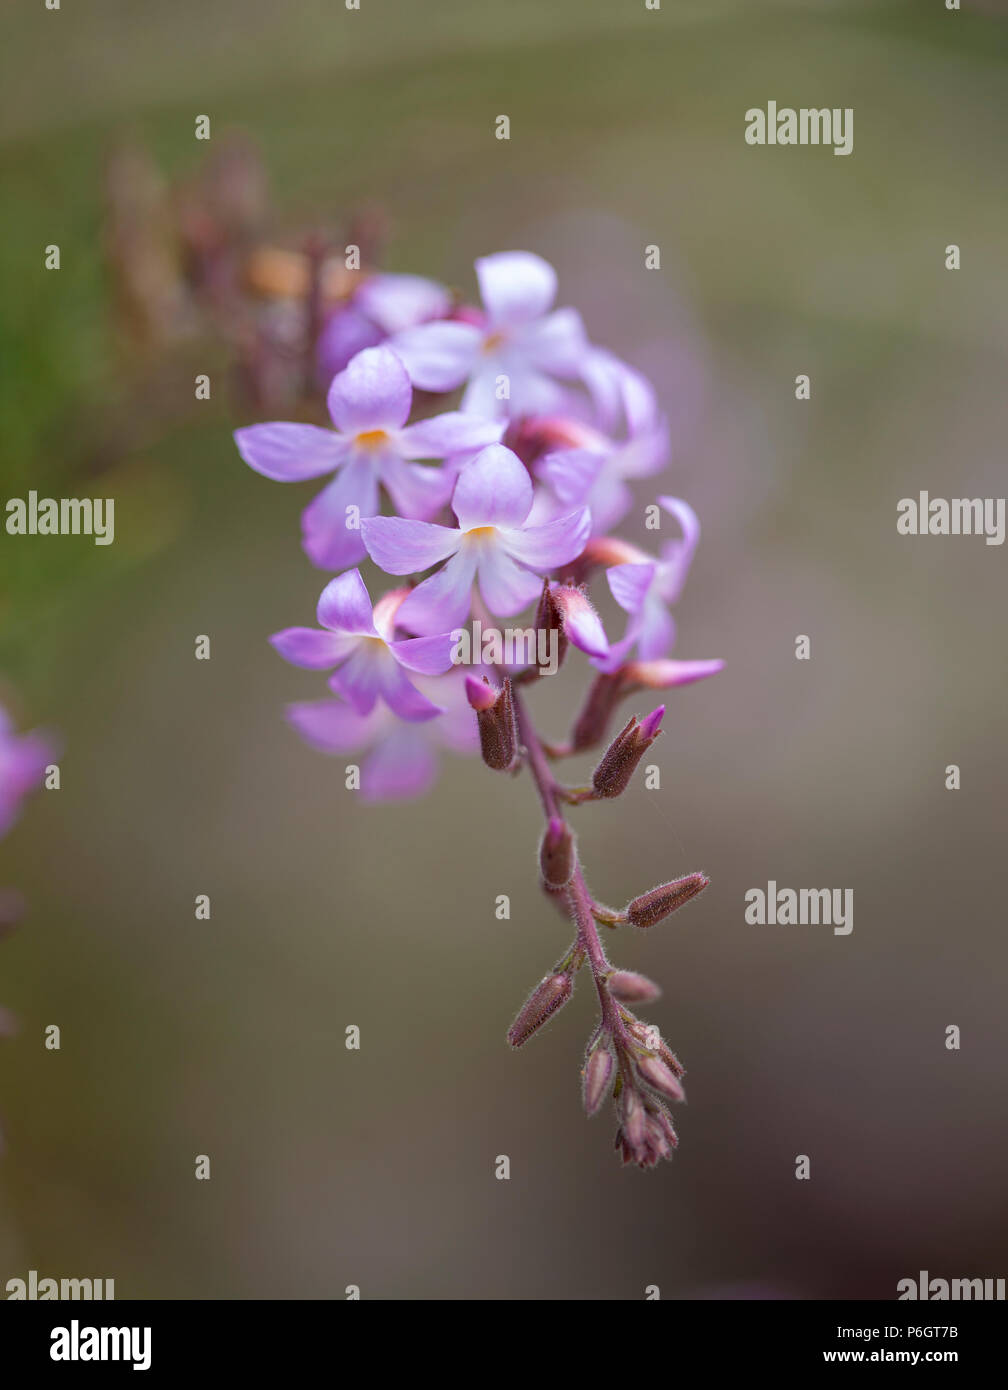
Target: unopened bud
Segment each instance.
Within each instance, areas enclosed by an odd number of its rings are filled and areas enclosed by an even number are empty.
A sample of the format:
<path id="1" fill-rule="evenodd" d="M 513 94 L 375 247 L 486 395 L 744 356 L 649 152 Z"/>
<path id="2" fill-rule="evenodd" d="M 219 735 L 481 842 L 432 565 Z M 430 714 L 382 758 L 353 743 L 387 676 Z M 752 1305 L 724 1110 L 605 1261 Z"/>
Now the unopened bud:
<path id="1" fill-rule="evenodd" d="M 659 986 L 645 976 L 636 972 L 617 970 L 608 975 L 606 983 L 610 993 L 619 1001 L 625 1003 L 644 1003 L 651 1002 L 659 997 L 661 992 Z"/>
<path id="2" fill-rule="evenodd" d="M 591 1054 L 584 1070 L 584 1105 L 588 1115 L 594 1115 L 600 1107 L 604 1099 L 610 1083 L 614 1067 L 613 1057 L 606 1046 L 599 1044 Z"/>
<path id="3" fill-rule="evenodd" d="M 624 692 L 636 689 L 669 689 L 690 684 L 720 672 L 725 667 L 722 659 L 682 661 L 668 659 L 659 659 L 651 661 L 626 663 L 622 669 Z"/>
<path id="4" fill-rule="evenodd" d="M 544 833 L 540 846 L 540 867 L 544 882 L 552 888 L 562 888 L 570 881 L 574 866 L 573 835 L 566 823 L 560 817 L 552 817 Z"/>
<path id="5" fill-rule="evenodd" d="M 637 1069 L 642 1079 L 657 1090 L 672 1099 L 680 1101 L 685 1100 L 685 1092 L 679 1080 L 668 1066 L 659 1057 L 647 1056 L 638 1060 Z"/>
<path id="6" fill-rule="evenodd" d="M 468 703 L 476 711 L 482 755 L 485 763 L 493 769 L 505 771 L 511 768 L 515 760 L 518 744 L 517 728 L 513 706 L 510 679 L 506 677 L 500 691 L 496 692 L 485 677 L 481 681 L 467 674 L 465 684 Z"/>
<path id="7" fill-rule="evenodd" d="M 609 651 L 609 644 L 599 616 L 583 588 L 570 584 L 554 585 L 550 595 L 560 620 L 563 636 L 588 655 L 598 657 L 606 656 Z"/>
<path id="8" fill-rule="evenodd" d="M 545 977 L 529 997 L 508 1032 L 508 1040 L 512 1047 L 519 1047 L 571 998 L 573 987 L 571 976 L 562 972 Z"/>
<path id="9" fill-rule="evenodd" d="M 623 1132 L 631 1148 L 635 1150 L 641 1147 L 644 1141 L 647 1129 L 647 1113 L 640 1093 L 631 1089 L 625 1092 L 625 1099 L 622 1104 L 623 1116 Z"/>
<path id="10" fill-rule="evenodd" d="M 655 887 L 631 901 L 625 910 L 626 919 L 635 926 L 645 928 L 655 925 L 702 891 L 711 882 L 703 873 L 694 873 Z"/>
<path id="11" fill-rule="evenodd" d="M 660 706 L 642 721 L 633 716 L 604 754 L 593 775 L 592 784 L 596 796 L 608 798 L 618 796 L 625 790 L 636 767 L 644 753 L 661 731 L 660 727 L 665 707 Z"/>
<path id="12" fill-rule="evenodd" d="M 567 652 L 568 640 L 564 630 L 563 616 L 555 598 L 548 580 L 545 579 L 533 626 L 537 635 L 536 651 L 539 652 L 538 632 L 556 633 L 555 663 L 554 672 L 562 663 Z"/>

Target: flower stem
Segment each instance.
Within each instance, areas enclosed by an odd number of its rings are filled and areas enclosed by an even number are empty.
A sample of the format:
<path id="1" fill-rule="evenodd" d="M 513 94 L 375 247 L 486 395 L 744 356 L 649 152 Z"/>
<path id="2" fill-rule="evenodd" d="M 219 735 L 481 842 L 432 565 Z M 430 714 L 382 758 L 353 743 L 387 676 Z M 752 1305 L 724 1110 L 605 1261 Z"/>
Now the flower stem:
<path id="1" fill-rule="evenodd" d="M 617 1045 L 626 1041 L 626 1031 L 620 1011 L 606 984 L 606 978 L 612 969 L 600 941 L 595 916 L 595 903 L 587 887 L 579 859 L 575 850 L 573 873 L 566 890 L 567 899 L 578 935 L 578 943 L 588 958 L 599 999 L 604 1028 L 611 1033 Z M 513 700 L 520 736 L 525 752 L 526 760 L 540 799 L 547 822 L 557 819 L 564 820 L 560 807 L 567 798 L 563 789 L 556 780 L 549 765 L 545 751 L 522 695 L 514 689 Z"/>

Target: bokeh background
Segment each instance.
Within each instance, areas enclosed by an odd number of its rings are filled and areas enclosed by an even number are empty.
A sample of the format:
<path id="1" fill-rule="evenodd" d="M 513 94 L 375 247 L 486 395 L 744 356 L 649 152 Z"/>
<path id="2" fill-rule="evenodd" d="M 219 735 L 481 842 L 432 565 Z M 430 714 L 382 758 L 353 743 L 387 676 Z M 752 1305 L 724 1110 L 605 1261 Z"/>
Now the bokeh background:
<path id="1" fill-rule="evenodd" d="M 320 0 L 71 6 L 48 13 L 39 0 L 6 16 L 0 157 L 5 213 L 0 329 L 3 496 L 115 496 L 116 543 L 0 537 L 0 674 L 21 721 L 62 731 L 63 790 L 38 795 L 0 849 L 0 882 L 21 888 L 31 912 L 0 954 L 0 997 L 21 1016 L 21 1036 L 0 1050 L 8 1152 L 0 1168 L 0 1280 L 26 1273 L 114 1278 L 119 1297 L 338 1297 L 463 1298 L 640 1298 L 651 1283 L 666 1297 L 894 1297 L 900 1277 L 1005 1277 L 1005 774 L 1005 551 L 976 539 L 897 537 L 896 502 L 905 495 L 996 496 L 1004 492 L 1008 286 L 1005 263 L 1008 44 L 1002 6 L 930 3 L 790 3 L 563 0 L 363 0 L 359 14 Z M 503 1035 L 525 993 L 567 944 L 566 930 L 535 886 L 536 803 L 530 785 L 454 760 L 424 804 L 365 808 L 343 787 L 342 764 L 304 748 L 281 719 L 284 702 L 323 692 L 269 651 L 268 633 L 310 619 L 321 580 L 298 548 L 298 514 L 314 489 L 272 485 L 239 463 L 229 430 L 255 417 L 232 384 L 228 346 L 211 330 L 139 350 L 116 316 L 107 252 L 107 162 L 126 141 L 172 180 L 191 178 L 209 152 L 192 137 L 198 113 L 261 153 L 278 245 L 373 209 L 385 220 L 384 268 L 430 274 L 471 294 L 474 256 L 521 246 L 550 258 L 593 335 L 651 375 L 674 422 L 675 456 L 661 483 L 697 508 L 705 534 L 679 611 L 679 656 L 726 658 L 722 676 L 673 695 L 659 755 L 663 788 L 577 813 L 582 849 L 596 893 L 617 904 L 662 878 L 702 867 L 713 885 L 676 920 L 612 944 L 615 959 L 664 983 L 653 1017 L 689 1069 L 677 1158 L 650 1174 L 618 1168 L 611 1117 L 582 1118 L 577 1071 L 594 1014 L 587 981 L 547 1031 L 513 1055 Z M 767 104 L 855 107 L 855 153 L 747 147 L 743 112 Z M 854 888 L 855 931 L 745 925 L 743 894 L 765 883 Z M 580 669 L 535 695 L 546 731 L 561 734 Z M 60 243 L 62 270 L 41 272 L 41 247 Z M 193 402 L 197 371 L 213 374 L 212 401 Z M 812 401 L 794 401 L 796 373 L 812 375 Z M 662 246 L 661 272 L 643 270 L 646 243 Z M 212 1181 L 194 1181 L 194 1155 L 211 1155 Z M 197 892 L 212 895 L 212 920 L 193 920 Z M 212 660 L 193 660 L 195 634 L 212 636 Z M 812 661 L 794 661 L 796 634 L 811 635 Z M 962 246 L 962 270 L 944 270 L 947 243 Z M 511 115 L 511 142 L 492 139 L 500 112 Z M 795 1181 L 795 1155 L 810 1155 L 812 1181 Z M 43 1049 L 48 1023 L 62 1027 L 61 1051 Z M 511 1181 L 494 1180 L 495 1155 L 511 1157 Z M 962 766 L 962 790 L 944 789 L 948 763 Z M 344 1049 L 346 1025 L 361 1026 L 361 1052 Z M 511 921 L 494 920 L 498 893 L 511 895 Z M 945 1050 L 947 1025 L 962 1028 L 961 1051 Z"/>

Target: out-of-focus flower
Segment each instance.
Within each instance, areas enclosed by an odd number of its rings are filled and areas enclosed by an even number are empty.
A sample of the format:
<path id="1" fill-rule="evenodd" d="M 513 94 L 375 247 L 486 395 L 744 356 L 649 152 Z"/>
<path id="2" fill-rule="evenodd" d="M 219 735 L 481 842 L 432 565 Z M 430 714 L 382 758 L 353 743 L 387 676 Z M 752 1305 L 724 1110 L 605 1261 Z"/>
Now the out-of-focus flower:
<path id="1" fill-rule="evenodd" d="M 475 264 L 484 310 L 483 322 L 445 321 L 425 324 L 396 334 L 390 341 L 402 357 L 415 384 L 429 391 L 451 391 L 465 383 L 462 408 L 491 418 L 546 413 L 562 408 L 571 394 L 558 384 L 558 380 L 572 382 L 578 379 L 589 347 L 581 318 L 572 308 L 550 311 L 558 287 L 554 269 L 534 253 L 512 251 L 481 258 Z M 497 389 L 502 378 L 508 383 L 506 396 Z"/>
<path id="2" fill-rule="evenodd" d="M 360 716 L 369 714 L 380 698 L 401 718 L 411 722 L 434 719 L 441 711 L 417 690 L 405 671 L 429 675 L 442 674 L 452 666 L 452 633 L 398 640 L 394 638 L 395 615 L 408 590 L 397 590 L 385 595 L 372 610 L 370 597 L 358 570 L 354 569 L 332 580 L 323 591 L 316 610 L 321 629 L 289 627 L 270 638 L 276 650 L 291 663 L 309 670 L 340 668 L 329 682 L 331 688 L 344 696 Z"/>
<path id="3" fill-rule="evenodd" d="M 435 679 L 421 680 L 426 697 L 442 712 L 425 723 L 401 722 L 385 704 L 376 704 L 369 714 L 363 715 L 340 699 L 332 698 L 290 704 L 286 710 L 289 722 L 311 746 L 326 754 L 366 754 L 360 765 L 360 797 L 367 803 L 416 798 L 428 791 L 436 779 L 440 751 L 466 755 L 476 752 L 479 744 L 476 723 L 465 697 L 462 672 L 452 672 Z"/>
<path id="4" fill-rule="evenodd" d="M 448 318 L 453 306 L 453 296 L 444 286 L 419 276 L 404 274 L 378 273 L 367 278 L 345 304 L 338 306 L 326 320 L 318 341 L 317 350 L 320 372 L 325 381 L 344 369 L 358 351 L 381 344 L 390 336 L 421 324 Z"/>
<path id="5" fill-rule="evenodd" d="M 304 551 L 321 568 L 338 569 L 365 558 L 360 526 L 347 524 L 375 515 L 379 509 L 379 486 L 384 486 L 399 513 L 412 519 L 433 516 L 451 495 L 452 475 L 413 460 L 443 458 L 453 453 L 479 448 L 500 439 L 504 425 L 451 411 L 407 427 L 413 392 L 407 372 L 397 355 L 385 346 L 363 350 L 333 379 L 327 396 L 334 431 L 307 424 L 275 422 L 241 428 L 234 435 L 242 459 L 258 472 L 278 481 L 300 481 L 335 472 L 337 476 L 306 509 L 302 517 Z"/>
<path id="6" fill-rule="evenodd" d="M 540 594 L 543 574 L 574 559 L 582 551 L 590 530 L 590 513 L 583 507 L 542 526 L 526 525 L 533 499 L 533 483 L 517 456 L 502 445 L 488 446 L 462 470 L 452 497 L 452 508 L 459 522 L 457 529 L 394 517 L 373 517 L 362 523 L 364 541 L 371 558 L 388 573 L 403 575 L 421 571 L 446 559 L 448 563 L 410 593 L 397 618 L 407 628 L 421 633 L 456 628 L 470 615 L 472 584 L 477 577 L 483 601 L 494 615 L 513 616 Z"/>
<path id="7" fill-rule="evenodd" d="M 42 786 L 45 770 L 56 756 L 55 744 L 49 736 L 39 731 L 18 736 L 15 732 L 9 714 L 0 706 L 0 836 L 6 833 L 17 820 L 24 798 Z"/>
<path id="8" fill-rule="evenodd" d="M 665 543 L 658 561 L 625 542 L 616 542 L 617 552 L 627 557 L 607 570 L 606 576 L 613 598 L 629 616 L 624 638 L 612 644 L 608 653 L 596 662 L 600 669 L 613 671 L 623 664 L 634 646 L 641 661 L 653 661 L 664 656 L 675 642 L 675 623 L 667 607 L 680 596 L 700 534 L 700 524 L 691 507 L 676 497 L 660 496 L 658 501 L 663 510 L 675 517 L 682 530 L 682 537 Z M 603 540 L 602 545 L 612 547 L 612 542 Z"/>
<path id="9" fill-rule="evenodd" d="M 632 506 L 633 497 L 627 482 L 653 475 L 661 471 L 668 457 L 668 430 L 666 421 L 659 419 L 653 425 L 617 444 L 598 433 L 592 447 L 558 451 L 544 456 L 535 468 L 536 476 L 548 485 L 561 508 L 583 503 L 591 509 L 593 535 L 601 535 L 622 520 Z"/>

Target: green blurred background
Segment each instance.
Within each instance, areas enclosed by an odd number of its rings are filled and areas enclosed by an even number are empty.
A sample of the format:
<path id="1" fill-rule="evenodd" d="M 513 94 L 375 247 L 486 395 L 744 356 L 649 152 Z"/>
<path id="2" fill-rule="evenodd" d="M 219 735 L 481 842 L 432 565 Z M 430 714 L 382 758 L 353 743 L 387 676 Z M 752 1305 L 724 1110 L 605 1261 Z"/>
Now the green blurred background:
<path id="1" fill-rule="evenodd" d="M 903 1276 L 1005 1276 L 1004 896 L 1005 550 L 976 540 L 897 537 L 896 502 L 905 495 L 994 496 L 1004 492 L 1008 44 L 1000 6 L 930 3 L 665 3 L 649 13 L 641 0 L 364 0 L 358 13 L 334 1 L 65 5 L 53 14 L 38 0 L 7 15 L 2 92 L 1 496 L 115 496 L 116 543 L 0 537 L 0 680 L 21 721 L 61 730 L 63 790 L 38 796 L 0 850 L 0 881 L 23 890 L 31 913 L 0 955 L 0 998 L 21 1016 L 21 1036 L 0 1050 L 0 1096 L 10 1149 L 0 1168 L 0 1282 L 13 1275 L 114 1277 L 119 1297 L 322 1297 L 541 1298 L 738 1297 L 893 1297 Z M 298 515 L 313 489 L 274 486 L 240 464 L 229 435 L 250 413 L 226 388 L 194 404 L 193 373 L 228 379 L 225 349 L 211 336 L 144 356 L 119 339 L 104 265 L 102 187 L 107 156 L 125 137 L 147 148 L 169 177 L 185 177 L 207 153 L 192 134 L 197 113 L 262 151 L 278 237 L 377 206 L 389 220 L 385 268 L 429 274 L 471 292 L 474 256 L 522 246 L 547 256 L 592 335 L 651 374 L 674 421 L 676 448 L 662 485 L 697 507 L 705 533 L 679 612 L 679 656 L 726 658 L 724 674 L 670 698 L 661 788 L 576 814 L 590 882 L 602 900 L 619 903 L 665 876 L 704 868 L 713 886 L 676 921 L 612 944 L 615 959 L 664 983 L 651 1013 L 689 1070 L 677 1158 L 652 1174 L 618 1169 L 610 1120 L 582 1117 L 577 1072 L 594 1011 L 587 981 L 547 1032 L 513 1055 L 503 1037 L 517 1006 L 568 940 L 535 884 L 536 803 L 530 785 L 454 760 L 426 803 L 364 809 L 343 787 L 342 764 L 308 751 L 282 722 L 283 703 L 322 692 L 319 681 L 278 661 L 264 639 L 278 627 L 309 621 L 322 579 L 298 549 Z M 744 110 L 768 102 L 855 108 L 855 154 L 746 146 Z M 743 894 L 773 878 L 783 885 L 853 887 L 854 932 L 745 926 Z M 535 694 L 546 732 L 561 734 L 580 669 Z M 61 271 L 42 272 L 42 246 L 61 245 Z M 194 894 L 212 895 L 211 922 L 193 920 Z M 794 401 L 796 373 L 812 375 L 812 401 Z M 647 243 L 662 246 L 661 273 L 642 268 Z M 194 1181 L 194 1155 L 211 1155 L 211 1182 Z M 812 661 L 794 661 L 796 634 L 812 636 Z M 197 633 L 212 636 L 212 660 L 192 659 Z M 944 790 L 946 764 L 962 766 L 962 791 Z M 511 115 L 511 142 L 492 139 L 497 114 Z M 811 1156 L 811 1182 L 794 1180 L 795 1155 Z M 943 268 L 949 242 L 962 246 L 963 269 Z M 511 1181 L 494 1180 L 495 1155 L 510 1155 Z M 494 920 L 498 893 L 511 895 L 511 921 Z M 61 1051 L 43 1049 L 49 1023 L 62 1027 Z M 343 1047 L 348 1024 L 363 1030 L 359 1054 Z M 962 1028 L 962 1051 L 945 1050 L 947 1025 Z"/>

